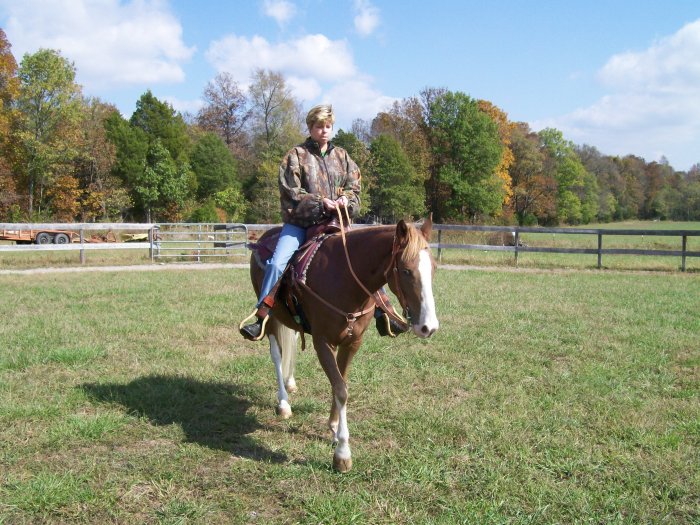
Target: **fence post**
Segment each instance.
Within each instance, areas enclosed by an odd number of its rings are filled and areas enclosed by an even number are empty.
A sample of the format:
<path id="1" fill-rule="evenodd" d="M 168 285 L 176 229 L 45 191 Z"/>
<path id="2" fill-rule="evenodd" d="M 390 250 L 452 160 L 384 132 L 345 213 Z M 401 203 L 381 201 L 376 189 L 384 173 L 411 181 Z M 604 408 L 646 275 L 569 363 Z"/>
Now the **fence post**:
<path id="1" fill-rule="evenodd" d="M 154 264 L 154 244 L 156 235 L 155 234 L 155 228 L 158 226 L 154 226 L 149 229 L 148 233 L 149 239 L 149 256 L 152 264 L 153 262 Z"/>
<path id="2" fill-rule="evenodd" d="M 602 264 L 602 237 L 603 235 L 600 231 L 598 234 L 598 252 L 597 256 L 598 256 L 597 264 L 597 268 L 601 270 Z"/>
<path id="3" fill-rule="evenodd" d="M 85 259 L 84 240 L 84 230 L 82 227 L 80 230 L 80 242 L 81 246 L 80 253 L 80 265 L 84 265 L 86 261 Z"/>
<path id="4" fill-rule="evenodd" d="M 438 263 L 441 264 L 442 262 L 442 249 L 441 247 L 442 229 L 438 230 Z"/>
<path id="5" fill-rule="evenodd" d="M 687 235 L 683 235 L 682 238 L 682 264 L 681 268 L 684 273 L 686 270 L 686 262 L 687 240 Z"/>
<path id="6" fill-rule="evenodd" d="M 514 247 L 514 252 L 515 264 L 516 268 L 518 266 L 519 244 L 520 243 L 519 238 L 519 230 L 516 228 L 514 233 L 515 237 L 514 242 L 515 246 Z"/>

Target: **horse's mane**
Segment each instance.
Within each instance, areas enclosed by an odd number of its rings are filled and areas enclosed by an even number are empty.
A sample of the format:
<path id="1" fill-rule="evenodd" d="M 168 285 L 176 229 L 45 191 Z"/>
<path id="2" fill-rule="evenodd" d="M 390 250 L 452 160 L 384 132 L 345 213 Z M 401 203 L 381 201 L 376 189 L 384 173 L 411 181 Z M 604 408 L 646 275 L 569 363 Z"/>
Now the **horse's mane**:
<path id="1" fill-rule="evenodd" d="M 412 225 L 408 225 L 408 232 L 406 245 L 402 255 L 402 261 L 406 263 L 411 261 L 418 257 L 420 251 L 429 247 L 428 243 L 421 233 Z"/>
<path id="2" fill-rule="evenodd" d="M 407 223 L 407 240 L 401 257 L 403 262 L 407 263 L 418 257 L 420 251 L 429 247 L 428 243 L 425 239 L 420 231 L 416 227 L 411 224 Z M 359 232 L 365 232 L 372 231 L 377 233 L 382 232 L 386 234 L 393 233 L 396 227 L 395 225 L 386 225 L 382 226 L 372 226 L 351 231 L 350 235 L 363 234 Z"/>

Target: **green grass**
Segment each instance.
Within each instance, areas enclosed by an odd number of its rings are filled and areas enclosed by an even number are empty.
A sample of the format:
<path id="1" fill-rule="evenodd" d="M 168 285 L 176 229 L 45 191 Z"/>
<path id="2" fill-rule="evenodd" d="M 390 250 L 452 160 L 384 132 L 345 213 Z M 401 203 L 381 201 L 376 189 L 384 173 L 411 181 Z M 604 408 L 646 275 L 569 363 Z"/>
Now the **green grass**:
<path id="1" fill-rule="evenodd" d="M 293 418 L 284 422 L 276 417 L 274 376 L 266 345 L 243 342 L 235 328 L 253 302 L 246 270 L 176 271 L 162 272 L 110 272 L 0 276 L 0 523 L 424 523 L 429 524 L 670 523 L 688 524 L 700 522 L 700 345 L 700 280 L 693 273 L 438 271 L 435 287 L 441 330 L 428 343 L 405 335 L 393 341 L 369 332 L 351 371 L 349 415 L 355 469 L 343 476 L 331 470 L 332 450 L 327 425 L 330 390 L 312 349 L 299 356 L 297 379 L 301 391 L 292 397 Z"/>

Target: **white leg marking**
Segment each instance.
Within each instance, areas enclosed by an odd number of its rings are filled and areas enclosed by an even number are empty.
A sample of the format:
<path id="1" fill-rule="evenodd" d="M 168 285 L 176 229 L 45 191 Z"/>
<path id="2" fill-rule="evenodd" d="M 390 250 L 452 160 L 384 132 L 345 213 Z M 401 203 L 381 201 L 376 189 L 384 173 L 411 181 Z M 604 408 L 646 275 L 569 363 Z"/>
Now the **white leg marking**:
<path id="1" fill-rule="evenodd" d="M 437 318 L 432 288 L 432 263 L 429 255 L 426 250 L 422 250 L 419 255 L 419 261 L 418 268 L 421 278 L 421 310 L 418 322 L 413 325 L 414 333 L 419 337 L 423 338 L 428 337 L 434 333 L 439 327 L 439 322 Z"/>
<path id="2" fill-rule="evenodd" d="M 297 387 L 296 382 L 294 376 L 290 376 L 286 381 L 285 383 L 286 389 L 288 393 L 293 393 L 297 391 Z"/>
<path id="3" fill-rule="evenodd" d="M 280 348 L 274 335 L 269 335 L 270 349 L 270 353 L 275 369 L 278 387 L 278 412 L 284 419 L 289 418 L 292 414 L 287 392 L 285 388 L 282 369 L 282 358 Z"/>
<path id="4" fill-rule="evenodd" d="M 346 403 L 341 404 L 336 398 L 336 404 L 338 408 L 339 418 L 339 422 L 337 431 L 335 435 L 336 437 L 337 445 L 334 452 L 335 457 L 342 460 L 347 460 L 351 458 L 351 452 L 349 444 L 349 430 L 347 422 Z"/>

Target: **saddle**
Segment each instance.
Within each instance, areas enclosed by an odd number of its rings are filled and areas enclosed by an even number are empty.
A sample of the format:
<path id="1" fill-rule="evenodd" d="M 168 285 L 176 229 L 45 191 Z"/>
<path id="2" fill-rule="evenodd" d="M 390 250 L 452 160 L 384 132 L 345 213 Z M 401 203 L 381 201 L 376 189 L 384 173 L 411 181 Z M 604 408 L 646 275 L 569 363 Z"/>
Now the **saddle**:
<path id="1" fill-rule="evenodd" d="M 307 271 L 315 255 L 325 240 L 340 232 L 341 226 L 336 218 L 329 221 L 312 226 L 306 229 L 306 239 L 303 245 L 295 252 L 277 284 L 273 288 L 269 295 L 265 298 L 264 303 L 271 308 L 277 299 L 281 299 L 283 303 L 295 321 L 305 333 L 311 333 L 311 327 L 294 293 L 299 287 L 299 283 L 305 283 Z M 276 232 L 249 246 L 254 251 L 256 262 L 260 268 L 264 268 L 266 262 L 273 254 L 281 232 Z"/>

